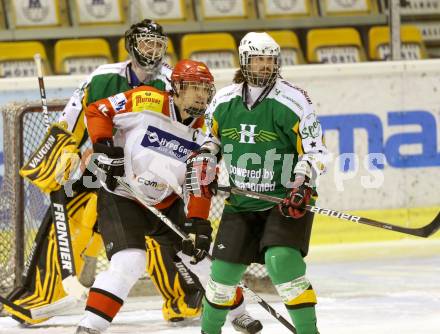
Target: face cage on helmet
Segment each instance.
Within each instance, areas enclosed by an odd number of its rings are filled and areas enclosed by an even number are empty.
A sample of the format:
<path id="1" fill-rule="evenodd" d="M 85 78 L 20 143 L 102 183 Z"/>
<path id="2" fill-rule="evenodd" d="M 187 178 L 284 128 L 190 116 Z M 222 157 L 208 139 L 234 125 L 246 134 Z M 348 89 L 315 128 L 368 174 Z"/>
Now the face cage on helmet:
<path id="1" fill-rule="evenodd" d="M 156 34 L 148 33 L 137 33 L 133 35 L 133 44 L 132 49 L 134 58 L 139 64 L 143 68 L 147 70 L 151 70 L 155 68 L 161 62 L 164 57 L 166 53 L 168 40 L 166 36 L 161 36 Z"/>
<path id="2" fill-rule="evenodd" d="M 187 113 L 192 117 L 196 118 L 204 115 L 205 111 L 207 107 L 211 101 L 215 93 L 215 88 L 213 84 L 208 82 L 192 81 L 181 81 L 179 84 L 179 89 L 178 93 L 183 99 L 183 110 Z M 197 98 L 197 96 L 185 96 L 187 91 L 191 87 L 197 88 L 203 91 L 198 94 L 206 94 L 206 104 L 202 106 L 194 104 L 194 98 Z"/>
<path id="3" fill-rule="evenodd" d="M 280 55 L 273 56 L 263 55 L 244 55 L 241 61 L 241 70 L 246 81 L 250 84 L 254 86 L 260 87 L 264 87 L 269 85 L 273 83 L 273 82 L 278 76 L 280 68 Z M 274 61 L 274 66 L 273 64 L 272 72 L 266 73 L 256 72 L 252 71 L 250 63 L 252 57 L 272 57 Z"/>

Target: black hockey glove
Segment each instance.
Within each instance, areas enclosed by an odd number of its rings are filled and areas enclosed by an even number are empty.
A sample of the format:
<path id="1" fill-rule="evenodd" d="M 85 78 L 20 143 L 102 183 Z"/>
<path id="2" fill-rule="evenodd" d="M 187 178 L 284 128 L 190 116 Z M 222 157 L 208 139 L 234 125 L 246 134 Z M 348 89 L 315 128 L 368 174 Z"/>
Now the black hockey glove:
<path id="1" fill-rule="evenodd" d="M 212 239 L 212 228 L 210 222 L 207 220 L 199 218 L 190 218 L 185 221 L 184 229 L 186 233 L 191 234 L 189 233 L 195 234 L 195 239 L 194 244 L 191 239 L 184 239 L 182 242 L 182 252 L 187 255 L 193 257 L 191 263 L 195 264 L 204 259 L 209 252 Z"/>
<path id="2" fill-rule="evenodd" d="M 188 193 L 198 197 L 203 197 L 209 199 L 217 193 L 217 157 L 208 150 L 202 148 L 202 150 L 193 152 L 188 158 L 186 162 L 186 175 L 185 186 Z"/>
<path id="3" fill-rule="evenodd" d="M 285 199 L 278 205 L 280 211 L 283 216 L 298 219 L 304 216 L 306 212 L 305 206 L 309 204 L 311 199 L 313 189 L 309 185 L 309 178 L 301 176 L 295 179 L 294 186 L 292 189 L 287 195 Z"/>
<path id="4" fill-rule="evenodd" d="M 117 185 L 117 181 L 114 176 L 124 176 L 124 151 L 122 147 L 114 147 L 112 140 L 106 140 L 104 141 L 99 141 L 93 145 L 93 149 L 94 153 L 100 153 L 97 158 L 96 162 L 95 162 L 97 166 L 105 176 L 105 184 L 109 191 L 114 191 Z"/>

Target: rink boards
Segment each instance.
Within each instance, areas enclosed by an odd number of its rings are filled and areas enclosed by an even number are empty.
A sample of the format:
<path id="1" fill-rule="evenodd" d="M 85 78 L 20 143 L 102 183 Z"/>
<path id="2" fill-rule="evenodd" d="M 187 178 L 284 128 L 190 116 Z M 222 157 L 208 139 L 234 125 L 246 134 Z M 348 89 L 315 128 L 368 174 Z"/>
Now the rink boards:
<path id="1" fill-rule="evenodd" d="M 333 155 L 326 175 L 320 180 L 318 205 L 332 209 L 354 211 L 360 215 L 379 220 L 409 226 L 421 226 L 431 220 L 440 209 L 440 155 L 439 151 L 440 103 L 440 60 L 427 60 L 426 61 L 332 65 L 312 65 L 287 67 L 282 70 L 283 77 L 308 91 L 325 131 L 326 143 Z M 323 243 L 393 239 L 403 237 L 399 234 L 353 223 L 321 218 L 316 221 L 313 239 L 314 243 Z M 1 79 L 0 84 L 0 105 L 4 106 L 7 102 L 22 103 L 39 100 L 37 79 Z M 83 78 L 75 76 L 46 77 L 47 96 L 49 100 L 68 97 Z M 217 90 L 231 82 L 234 70 L 214 70 Z M 2 157 L 0 153 L 0 175 L 2 172 Z M 2 143 L 0 139 L 0 152 Z"/>

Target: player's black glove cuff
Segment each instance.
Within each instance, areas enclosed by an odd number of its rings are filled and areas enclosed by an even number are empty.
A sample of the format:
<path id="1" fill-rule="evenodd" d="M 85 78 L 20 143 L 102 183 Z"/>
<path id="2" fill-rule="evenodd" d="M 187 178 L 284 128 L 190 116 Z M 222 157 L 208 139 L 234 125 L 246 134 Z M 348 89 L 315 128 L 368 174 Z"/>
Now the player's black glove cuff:
<path id="1" fill-rule="evenodd" d="M 114 176 L 124 176 L 124 151 L 122 147 L 117 147 L 113 146 L 113 142 L 110 140 L 104 140 L 93 144 L 93 149 L 94 153 L 100 153 L 97 158 L 96 162 L 97 167 L 105 174 L 105 184 L 107 188 L 111 191 L 115 189 L 117 185 L 117 181 Z"/>

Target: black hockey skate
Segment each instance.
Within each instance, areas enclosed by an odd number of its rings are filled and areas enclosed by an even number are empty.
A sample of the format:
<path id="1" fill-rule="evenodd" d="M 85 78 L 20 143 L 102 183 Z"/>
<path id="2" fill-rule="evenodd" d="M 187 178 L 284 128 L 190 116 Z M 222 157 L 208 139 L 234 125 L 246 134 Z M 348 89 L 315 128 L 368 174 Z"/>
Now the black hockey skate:
<path id="1" fill-rule="evenodd" d="M 249 334 L 253 334 L 260 333 L 263 327 L 260 321 L 252 318 L 248 313 L 244 313 L 236 318 L 232 321 L 232 325 L 235 330 L 242 333 Z"/>
<path id="2" fill-rule="evenodd" d="M 76 331 L 75 334 L 101 334 L 101 332 L 97 330 L 88 328 L 82 326 L 78 326 Z"/>

